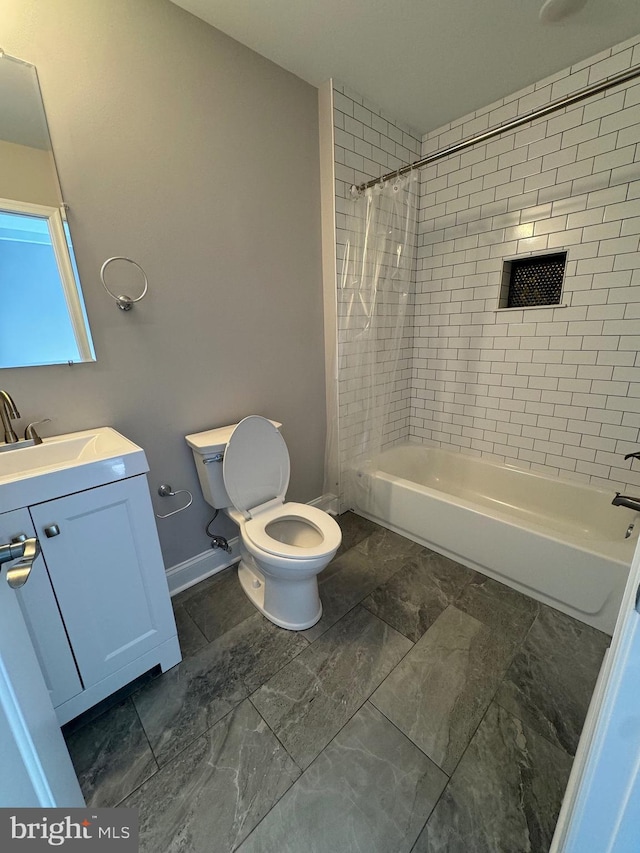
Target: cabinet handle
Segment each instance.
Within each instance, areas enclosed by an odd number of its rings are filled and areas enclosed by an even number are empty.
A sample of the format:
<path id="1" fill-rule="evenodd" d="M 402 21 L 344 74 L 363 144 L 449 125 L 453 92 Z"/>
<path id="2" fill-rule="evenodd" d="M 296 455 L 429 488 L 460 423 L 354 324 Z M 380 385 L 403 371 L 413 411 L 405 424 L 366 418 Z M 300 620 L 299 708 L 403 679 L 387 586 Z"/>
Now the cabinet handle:
<path id="1" fill-rule="evenodd" d="M 57 524 L 53 524 L 44 528 L 44 532 L 47 538 L 52 538 L 59 535 L 61 531 Z"/>
<path id="2" fill-rule="evenodd" d="M 11 539 L 11 543 L 14 544 L 18 544 L 26 541 L 28 537 L 26 533 L 21 533 Z"/>
<path id="3" fill-rule="evenodd" d="M 34 561 L 40 553 L 39 541 L 35 538 L 28 538 L 23 541 L 6 545 L 0 545 L 0 564 L 20 557 L 23 558 L 21 562 L 9 568 L 6 573 L 8 585 L 13 589 L 18 589 L 24 585 L 28 578 Z"/>
<path id="4" fill-rule="evenodd" d="M 24 556 L 24 551 L 25 549 L 22 543 L 4 543 L 0 544 L 0 567 L 5 563 L 9 562 Z"/>

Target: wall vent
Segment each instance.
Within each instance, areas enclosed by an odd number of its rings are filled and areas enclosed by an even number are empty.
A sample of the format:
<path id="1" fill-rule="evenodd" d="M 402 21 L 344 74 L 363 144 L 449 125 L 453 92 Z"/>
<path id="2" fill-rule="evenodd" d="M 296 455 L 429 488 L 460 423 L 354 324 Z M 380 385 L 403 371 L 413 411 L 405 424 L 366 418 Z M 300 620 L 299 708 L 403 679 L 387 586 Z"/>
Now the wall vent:
<path id="1" fill-rule="evenodd" d="M 551 254 L 509 260 L 504 262 L 499 308 L 521 308 L 560 305 L 567 253 L 559 252 Z"/>

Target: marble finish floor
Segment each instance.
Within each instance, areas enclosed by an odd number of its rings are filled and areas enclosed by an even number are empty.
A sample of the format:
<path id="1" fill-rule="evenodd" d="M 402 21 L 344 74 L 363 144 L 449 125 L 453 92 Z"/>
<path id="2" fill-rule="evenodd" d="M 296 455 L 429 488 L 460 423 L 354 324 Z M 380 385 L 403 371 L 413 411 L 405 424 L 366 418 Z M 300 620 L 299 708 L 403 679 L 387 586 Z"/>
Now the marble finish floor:
<path id="1" fill-rule="evenodd" d="M 563 614 L 353 514 L 346 513 L 338 519 L 344 533 L 341 550 L 319 578 L 324 614 L 317 626 L 296 634 L 276 627 L 257 613 L 242 592 L 233 568 L 173 598 L 184 661 L 164 675 L 148 675 L 63 728 L 87 804 L 95 806 L 131 806 L 139 809 L 142 853 L 500 853 L 544 853 L 548 851 L 582 725 L 609 637 Z"/>

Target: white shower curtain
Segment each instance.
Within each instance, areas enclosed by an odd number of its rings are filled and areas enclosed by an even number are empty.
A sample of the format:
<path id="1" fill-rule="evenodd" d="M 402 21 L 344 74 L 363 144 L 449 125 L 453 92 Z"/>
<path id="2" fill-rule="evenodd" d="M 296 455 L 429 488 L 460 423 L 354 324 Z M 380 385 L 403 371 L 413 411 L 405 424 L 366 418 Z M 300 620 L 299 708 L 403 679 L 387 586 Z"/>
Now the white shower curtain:
<path id="1" fill-rule="evenodd" d="M 411 173 L 358 193 L 354 192 L 347 217 L 349 229 L 338 292 L 338 383 L 341 501 L 343 508 L 365 508 L 369 481 L 365 472 L 374 464 L 380 449 L 396 439 L 398 398 L 405 386 L 407 411 L 411 348 L 411 332 L 408 312 L 415 274 L 415 237 L 419 178 L 417 173 Z"/>

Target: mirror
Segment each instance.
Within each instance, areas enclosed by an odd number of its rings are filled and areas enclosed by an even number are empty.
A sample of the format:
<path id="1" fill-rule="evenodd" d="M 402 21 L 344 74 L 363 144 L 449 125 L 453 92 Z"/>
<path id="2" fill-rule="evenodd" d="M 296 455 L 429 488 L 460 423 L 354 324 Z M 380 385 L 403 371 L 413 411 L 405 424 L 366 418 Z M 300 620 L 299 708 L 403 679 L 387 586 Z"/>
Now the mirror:
<path id="1" fill-rule="evenodd" d="M 0 368 L 94 361 L 95 355 L 59 183 L 35 66 L 0 52 Z"/>

